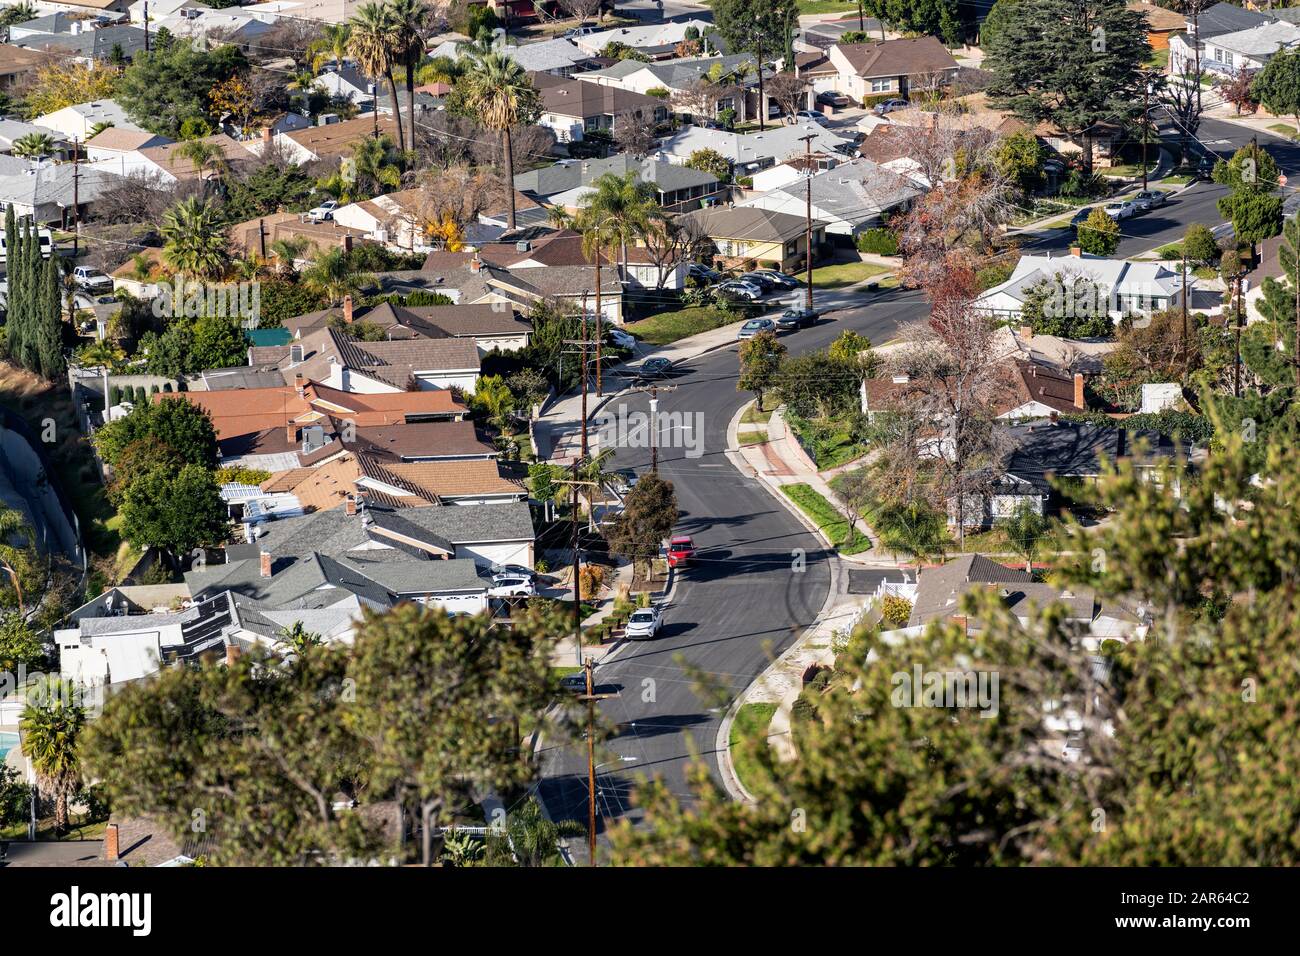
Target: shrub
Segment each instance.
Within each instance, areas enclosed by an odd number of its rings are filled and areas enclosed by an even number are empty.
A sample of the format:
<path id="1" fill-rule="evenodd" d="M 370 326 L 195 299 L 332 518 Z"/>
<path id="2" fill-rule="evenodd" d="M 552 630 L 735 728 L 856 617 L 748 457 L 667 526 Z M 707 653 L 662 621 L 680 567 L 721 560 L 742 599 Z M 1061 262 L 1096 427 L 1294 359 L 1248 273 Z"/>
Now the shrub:
<path id="1" fill-rule="evenodd" d="M 1208 226 L 1200 223 L 1194 223 L 1188 227 L 1184 238 L 1183 247 L 1189 260 L 1201 264 L 1216 263 L 1221 253 L 1212 231 Z"/>
<path id="2" fill-rule="evenodd" d="M 896 236 L 887 229 L 879 228 L 871 228 L 859 234 L 855 239 L 856 248 L 861 252 L 886 256 L 893 256 L 899 254 L 899 246 Z"/>
<path id="3" fill-rule="evenodd" d="M 881 608 L 882 618 L 885 624 L 892 628 L 899 628 L 906 627 L 913 608 L 911 602 L 897 595 L 885 595 L 881 601 Z"/>
<path id="4" fill-rule="evenodd" d="M 793 721 L 802 722 L 809 722 L 817 720 L 819 716 L 818 710 L 815 704 L 806 696 L 801 694 L 792 707 L 791 714 Z"/>
<path id="5" fill-rule="evenodd" d="M 587 564 L 582 567 L 579 573 L 579 600 L 590 600 L 597 594 L 603 585 L 606 576 L 605 569 L 598 565 Z"/>

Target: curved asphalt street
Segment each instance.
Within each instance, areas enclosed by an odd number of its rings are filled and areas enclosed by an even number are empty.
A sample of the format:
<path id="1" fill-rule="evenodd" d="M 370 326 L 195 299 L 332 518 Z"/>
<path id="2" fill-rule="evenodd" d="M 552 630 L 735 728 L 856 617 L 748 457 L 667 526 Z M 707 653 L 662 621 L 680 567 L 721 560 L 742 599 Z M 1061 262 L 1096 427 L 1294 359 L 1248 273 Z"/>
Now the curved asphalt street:
<path id="1" fill-rule="evenodd" d="M 682 446 L 699 444 L 664 438 L 659 472 L 674 481 L 682 514 L 677 529 L 694 537 L 700 559 L 680 577 L 665 612 L 665 625 L 657 640 L 626 644 L 597 669 L 599 691 L 616 695 L 599 704 L 604 721 L 614 729 L 599 752 L 597 787 L 601 827 L 616 818 L 640 819 L 630 797 L 637 780 L 659 775 L 679 797 L 689 798 L 684 777 L 689 763 L 698 757 L 719 780 L 715 740 L 725 706 L 814 620 L 829 594 L 831 556 L 759 481 L 739 474 L 725 454 L 727 425 L 750 394 L 735 391 L 737 352 L 735 345 L 678 365 L 672 384 L 678 388 L 661 396 L 660 411 L 668 423 L 678 414 L 703 421 L 703 454 L 688 456 Z M 847 327 L 881 345 L 902 325 L 925 318 L 926 308 L 920 293 L 894 289 L 877 293 L 819 293 L 818 308 L 834 310 L 815 327 L 782 338 L 792 354 L 825 347 Z M 1124 221 L 1119 256 L 1130 256 L 1181 238 L 1190 222 L 1221 225 L 1215 204 L 1223 189 L 1203 181 L 1154 212 Z M 585 742 L 549 744 L 544 754 L 541 795 L 552 817 L 586 821 L 587 800 Z M 1252 131 L 1232 123 L 1204 120 L 1199 139 L 1210 150 L 1224 157 L 1250 141 Z M 1065 250 L 1073 243 L 1070 230 L 1058 229 L 1020 234 L 1022 244 L 1039 252 Z M 1300 168 L 1300 145 L 1261 132 L 1259 141 L 1288 172 Z M 622 447 L 616 451 L 614 467 L 649 468 L 648 450 Z M 611 401 L 607 411 L 648 412 L 647 396 L 638 393 Z M 712 698 L 697 693 L 695 674 L 724 692 Z M 795 548 L 806 552 L 806 569 L 800 574 L 792 569 Z M 1172 143 L 1167 125 L 1160 132 Z"/>
<path id="2" fill-rule="evenodd" d="M 737 349 L 734 345 L 680 365 L 671 383 L 678 388 L 660 396 L 660 412 L 666 430 L 677 420 L 703 423 L 704 441 L 674 439 L 667 430 L 660 453 L 660 474 L 674 482 L 681 513 L 677 531 L 694 536 L 699 559 L 679 577 L 664 615 L 665 625 L 656 640 L 624 644 L 597 672 L 598 691 L 617 695 L 599 705 L 605 722 L 613 728 L 598 755 L 598 809 L 605 823 L 624 816 L 637 821 L 641 812 L 632 806 L 631 790 L 638 779 L 661 776 L 676 794 L 687 798 L 686 769 L 693 756 L 701 757 L 716 780 L 719 774 L 715 746 L 718 725 L 728 701 L 741 691 L 815 619 L 830 592 L 830 555 L 810 532 L 757 480 L 740 475 L 725 455 L 727 427 L 738 408 L 753 396 L 736 391 Z M 901 323 L 921 316 L 925 309 L 919 293 L 893 290 L 875 294 L 825 294 L 826 303 L 853 302 L 853 307 L 832 313 L 813 328 L 782 337 L 792 354 L 823 348 L 848 327 L 881 344 L 890 338 Z M 552 816 L 585 821 L 587 802 L 585 743 L 561 744 L 546 751 L 541 795 Z M 614 466 L 648 470 L 650 457 L 646 449 L 619 447 Z M 608 412 L 648 413 L 648 397 L 639 393 L 611 401 Z M 718 700 L 698 693 L 695 674 L 725 692 Z M 793 570 L 795 549 L 803 550 L 806 563 L 803 572 Z"/>

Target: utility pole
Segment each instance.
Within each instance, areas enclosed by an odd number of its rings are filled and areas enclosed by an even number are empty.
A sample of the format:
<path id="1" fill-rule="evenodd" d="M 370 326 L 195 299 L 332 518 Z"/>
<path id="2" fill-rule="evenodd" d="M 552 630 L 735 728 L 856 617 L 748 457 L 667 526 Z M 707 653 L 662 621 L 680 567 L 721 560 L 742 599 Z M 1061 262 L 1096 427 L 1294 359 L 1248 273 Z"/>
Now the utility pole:
<path id="1" fill-rule="evenodd" d="M 1243 273 L 1239 272 L 1235 275 L 1236 298 L 1235 320 L 1234 327 L 1235 347 L 1234 368 L 1234 397 L 1240 397 L 1241 391 L 1241 357 L 1240 344 L 1241 340 L 1242 296 L 1242 281 Z"/>
<path id="2" fill-rule="evenodd" d="M 79 256 L 79 240 L 81 224 L 79 202 L 79 141 L 74 137 L 73 144 L 74 151 L 73 160 L 74 239 L 74 257 Z"/>
<path id="3" fill-rule="evenodd" d="M 812 166 L 811 141 L 815 137 L 811 134 L 801 138 L 806 147 L 806 250 L 806 307 L 810 312 L 813 308 L 813 292 L 812 277 L 813 273 L 812 258 L 811 180 L 813 175 Z"/>
<path id="4" fill-rule="evenodd" d="M 259 218 L 258 222 L 259 236 L 259 244 L 260 256 L 264 261 L 266 258 L 266 237 L 263 218 Z"/>
<path id="5" fill-rule="evenodd" d="M 571 502 L 571 516 L 573 559 L 572 563 L 573 579 L 573 622 L 575 649 L 578 664 L 583 665 L 581 630 L 580 571 L 580 560 L 578 510 L 578 487 L 579 459 L 573 462 L 573 478 Z M 590 685 L 587 693 L 591 692 Z"/>
<path id="6" fill-rule="evenodd" d="M 649 429 L 650 433 L 651 463 L 651 472 L 657 475 L 658 449 L 658 385 L 651 385 L 651 397 L 649 401 L 650 413 Z"/>
<path id="7" fill-rule="evenodd" d="M 596 390 L 598 398 L 602 397 L 603 393 L 601 367 L 601 341 L 603 337 L 603 317 L 601 291 L 601 250 L 598 242 L 595 249 L 595 269 L 596 273 L 595 290 L 596 349 Z M 584 305 L 584 324 L 585 322 L 585 303 Z"/>
<path id="8" fill-rule="evenodd" d="M 1189 294 L 1187 279 L 1187 265 L 1185 241 L 1182 250 L 1182 344 L 1183 372 L 1186 377 L 1190 359 L 1188 333 L 1189 318 L 1188 314 L 1189 306 L 1188 300 Z M 1297 298 L 1298 319 L 1300 319 L 1300 297 Z"/>
<path id="9" fill-rule="evenodd" d="M 1142 132 L 1142 179 L 1144 192 L 1148 190 L 1148 174 L 1147 169 L 1148 147 L 1147 143 L 1149 132 L 1149 97 L 1152 91 L 1152 84 L 1148 78 L 1144 83 L 1144 105 L 1141 128 Z"/>
<path id="10" fill-rule="evenodd" d="M 594 741 L 595 735 L 595 705 L 597 701 L 614 696 L 610 694 L 596 694 L 594 688 L 594 664 L 591 658 L 587 658 L 582 664 L 585 672 L 586 693 L 578 698 L 587 704 L 587 726 L 586 730 L 588 766 L 588 838 L 590 865 L 594 867 L 597 863 L 596 832 L 597 813 L 596 808 L 596 771 Z"/>
<path id="11" fill-rule="evenodd" d="M 150 53 L 150 42 L 148 0 L 144 0 L 143 15 L 144 39 L 144 49 L 146 53 Z"/>

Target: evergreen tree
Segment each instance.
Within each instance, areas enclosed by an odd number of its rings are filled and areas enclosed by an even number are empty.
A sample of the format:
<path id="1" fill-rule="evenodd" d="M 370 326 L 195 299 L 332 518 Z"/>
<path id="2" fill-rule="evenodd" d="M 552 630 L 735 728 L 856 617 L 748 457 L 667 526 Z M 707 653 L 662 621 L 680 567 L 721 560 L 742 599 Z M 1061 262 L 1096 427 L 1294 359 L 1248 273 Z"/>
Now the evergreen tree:
<path id="1" fill-rule="evenodd" d="M 1262 284 L 1262 297 L 1257 304 L 1258 310 L 1267 321 L 1268 333 L 1257 333 L 1264 345 L 1260 355 L 1243 341 L 1243 358 L 1255 374 L 1270 385 L 1282 385 L 1294 376 L 1300 385 L 1300 360 L 1295 349 L 1297 327 L 1300 323 L 1300 274 L 1300 255 L 1300 213 L 1285 221 L 1282 232 L 1283 240 L 1279 247 L 1279 259 L 1285 278 L 1266 277 Z M 1284 367 L 1293 363 L 1296 369 L 1288 376 Z"/>
<path id="2" fill-rule="evenodd" d="M 61 301 L 61 287 L 58 264 L 53 255 L 44 264 L 41 286 L 42 292 L 39 312 L 36 316 L 34 341 L 41 375 L 48 380 L 54 380 L 62 376 L 66 368 L 62 340 Z"/>

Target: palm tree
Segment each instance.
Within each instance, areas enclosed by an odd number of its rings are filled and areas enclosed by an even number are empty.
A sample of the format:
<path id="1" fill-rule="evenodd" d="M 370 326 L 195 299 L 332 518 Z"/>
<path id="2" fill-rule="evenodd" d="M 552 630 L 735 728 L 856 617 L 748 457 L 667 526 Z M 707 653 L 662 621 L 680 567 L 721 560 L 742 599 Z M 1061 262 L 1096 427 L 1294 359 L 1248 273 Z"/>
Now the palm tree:
<path id="1" fill-rule="evenodd" d="M 319 646 L 324 642 L 319 634 L 306 630 L 301 621 L 295 621 L 291 626 L 282 629 L 277 641 L 285 646 L 287 650 L 296 656 L 301 656 L 307 648 Z"/>
<path id="2" fill-rule="evenodd" d="M 227 258 L 227 239 L 217 208 L 205 199 L 189 197 L 172 206 L 163 216 L 160 231 L 165 241 L 163 256 L 165 262 L 177 271 L 201 277 L 215 277 L 223 271 Z"/>
<path id="3" fill-rule="evenodd" d="M 594 499 L 598 490 L 603 494 L 605 485 L 616 477 L 616 473 L 611 469 L 606 467 L 614 455 L 615 449 L 607 448 L 597 454 L 581 460 L 578 469 L 578 480 L 584 482 L 583 493 L 587 500 L 589 528 L 594 525 Z"/>
<path id="4" fill-rule="evenodd" d="M 393 68 L 402 47 L 398 29 L 389 8 L 378 3 L 368 2 L 359 7 L 350 22 L 351 33 L 348 42 L 348 51 L 357 62 L 361 70 L 377 82 L 382 78 L 388 83 L 400 150 L 404 153 L 406 149 L 404 131 L 402 127 Z"/>
<path id="5" fill-rule="evenodd" d="M 307 51 L 313 58 L 312 63 L 313 70 L 318 73 L 326 62 L 332 62 L 341 70 L 344 59 L 348 53 L 351 34 L 351 27 L 346 23 L 324 25 L 322 35 L 308 46 Z"/>
<path id="6" fill-rule="evenodd" d="M 471 865 L 481 860 L 484 854 L 485 848 L 481 840 L 472 834 L 461 831 L 453 831 L 445 834 L 443 841 L 442 858 L 446 865 L 454 867 L 462 867 Z"/>
<path id="7" fill-rule="evenodd" d="M 576 225 L 585 236 L 589 228 L 593 230 L 593 242 L 607 242 L 618 247 L 620 255 L 619 262 L 622 282 L 627 278 L 627 248 L 648 225 L 657 208 L 654 186 L 639 180 L 636 172 L 629 172 L 622 176 L 608 172 L 594 181 L 592 190 L 583 197 Z"/>
<path id="8" fill-rule="evenodd" d="M 416 72 L 425 55 L 425 33 L 429 30 L 433 11 L 421 0 L 388 0 L 388 8 L 396 26 L 399 43 L 397 49 L 397 61 L 405 67 L 406 95 L 406 104 L 408 112 L 409 136 L 407 142 L 413 152 L 416 146 L 416 127 L 414 103 L 414 95 Z"/>
<path id="9" fill-rule="evenodd" d="M 30 133 L 13 141 L 11 149 L 14 155 L 25 158 L 31 158 L 50 155 L 54 149 L 54 140 L 49 134 Z"/>
<path id="10" fill-rule="evenodd" d="M 476 386 L 472 402 L 484 411 L 492 422 L 504 433 L 507 429 L 508 416 L 515 404 L 514 397 L 501 375 L 481 376 Z"/>
<path id="11" fill-rule="evenodd" d="M 346 253 L 340 248 L 336 247 L 319 256 L 313 264 L 302 273 L 301 280 L 309 290 L 324 297 L 331 306 L 341 303 L 345 296 L 372 283 L 374 278 L 367 274 L 354 271 Z"/>
<path id="12" fill-rule="evenodd" d="M 24 23 L 37 18 L 39 14 L 31 2 L 24 1 L 12 6 L 6 7 L 0 17 L 0 26 L 6 26 Z"/>
<path id="13" fill-rule="evenodd" d="M 566 820 L 555 822 L 547 819 L 536 799 L 531 797 L 515 812 L 508 815 L 505 827 L 509 847 L 517 864 L 524 867 L 538 867 L 557 864 L 561 861 L 559 846 L 560 837 L 566 835 L 580 836 L 586 832 L 576 821 Z"/>
<path id="14" fill-rule="evenodd" d="M 310 113 L 312 92 L 320 88 L 316 75 L 310 70 L 299 70 L 292 75 L 286 84 L 286 88 L 302 93 L 303 105 L 304 110 Z"/>
<path id="15" fill-rule="evenodd" d="M 944 516 L 922 499 L 905 503 L 887 504 L 878 511 L 871 523 L 877 532 L 879 545 L 895 554 L 902 553 L 907 554 L 917 561 L 944 556 L 950 542 Z"/>
<path id="16" fill-rule="evenodd" d="M 533 121 L 539 102 L 538 94 L 526 72 L 514 59 L 500 53 L 490 52 L 475 60 L 463 78 L 467 88 L 466 104 L 482 124 L 502 134 L 505 160 L 504 181 L 509 199 L 508 210 L 508 230 L 516 228 L 516 207 L 513 180 L 514 175 L 511 130 L 515 125 Z"/>
<path id="17" fill-rule="evenodd" d="M 55 798 L 55 828 L 61 831 L 68 829 L 68 802 L 80 784 L 80 765 L 77 749 L 79 736 L 85 722 L 85 711 L 76 701 L 76 689 L 71 683 L 52 677 L 47 677 L 34 686 L 28 697 L 20 721 L 22 736 L 22 753 L 31 759 L 39 788 Z"/>
<path id="18" fill-rule="evenodd" d="M 277 261 L 277 271 L 287 274 L 293 270 L 294 264 L 306 251 L 309 245 L 309 239 L 288 237 L 279 239 L 272 242 L 270 249 Z"/>
<path id="19" fill-rule="evenodd" d="M 28 548 L 34 544 L 34 532 L 24 512 L 13 509 L 0 508 L 0 545 L 5 545 L 16 535 L 25 536 Z M 2 557 L 0 557 L 0 568 L 9 578 L 15 590 L 20 614 L 25 614 L 24 597 L 18 570 Z"/>
<path id="20" fill-rule="evenodd" d="M 377 139 L 362 139 L 353 145 L 352 168 L 356 190 L 364 194 L 361 198 L 370 198 L 383 192 L 388 188 L 392 189 L 401 186 L 401 172 L 397 163 L 399 157 L 394 153 L 391 139 L 385 135 Z"/>
<path id="21" fill-rule="evenodd" d="M 174 166 L 178 158 L 187 160 L 193 164 L 206 192 L 208 183 L 208 171 L 212 172 L 214 178 L 219 179 L 227 166 L 226 156 L 223 149 L 215 143 L 205 139 L 192 139 L 179 144 L 172 153 L 170 164 Z"/>

